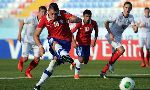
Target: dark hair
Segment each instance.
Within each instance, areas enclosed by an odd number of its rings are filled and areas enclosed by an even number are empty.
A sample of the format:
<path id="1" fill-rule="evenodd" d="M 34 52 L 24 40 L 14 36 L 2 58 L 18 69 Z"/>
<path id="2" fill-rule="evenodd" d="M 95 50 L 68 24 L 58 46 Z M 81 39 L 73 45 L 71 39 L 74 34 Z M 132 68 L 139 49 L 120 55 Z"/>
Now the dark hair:
<path id="1" fill-rule="evenodd" d="M 144 11 L 145 10 L 149 10 L 149 7 L 145 7 Z"/>
<path id="2" fill-rule="evenodd" d="M 57 3 L 52 3 L 49 5 L 49 9 L 54 9 L 56 11 L 60 10 L 59 9 Z"/>
<path id="3" fill-rule="evenodd" d="M 127 2 L 124 3 L 124 7 L 127 3 L 128 4 L 132 7 L 132 3 L 127 1 Z"/>
<path id="4" fill-rule="evenodd" d="M 91 16 L 92 14 L 93 13 L 89 10 L 87 8 L 83 13 L 83 15 L 87 14 Z"/>
<path id="5" fill-rule="evenodd" d="M 47 8 L 44 6 L 40 6 L 39 8 L 39 12 L 40 10 L 44 10 L 47 11 Z"/>

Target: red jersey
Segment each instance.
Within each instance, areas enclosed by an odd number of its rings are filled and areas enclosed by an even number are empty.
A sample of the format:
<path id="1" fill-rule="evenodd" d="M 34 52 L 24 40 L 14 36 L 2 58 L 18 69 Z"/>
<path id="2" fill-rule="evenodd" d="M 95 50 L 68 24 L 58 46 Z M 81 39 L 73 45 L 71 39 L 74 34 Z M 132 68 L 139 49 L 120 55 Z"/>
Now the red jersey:
<path id="1" fill-rule="evenodd" d="M 53 20 L 48 17 L 48 13 L 47 15 L 42 17 L 37 27 L 38 28 L 42 28 L 46 27 L 48 31 L 48 37 L 56 38 L 57 39 L 71 41 L 72 39 L 72 33 L 69 26 L 68 19 L 73 15 L 68 13 L 64 10 L 60 10 L 58 16 L 56 20 Z"/>
<path id="2" fill-rule="evenodd" d="M 76 37 L 76 39 L 79 45 L 90 45 L 91 43 L 91 34 L 94 28 L 95 31 L 98 31 L 98 27 L 96 21 L 92 20 L 91 20 L 89 24 L 85 24 L 82 22 L 76 24 L 75 28 L 74 28 L 71 30 L 73 33 L 77 31 L 75 30 L 78 30 Z"/>

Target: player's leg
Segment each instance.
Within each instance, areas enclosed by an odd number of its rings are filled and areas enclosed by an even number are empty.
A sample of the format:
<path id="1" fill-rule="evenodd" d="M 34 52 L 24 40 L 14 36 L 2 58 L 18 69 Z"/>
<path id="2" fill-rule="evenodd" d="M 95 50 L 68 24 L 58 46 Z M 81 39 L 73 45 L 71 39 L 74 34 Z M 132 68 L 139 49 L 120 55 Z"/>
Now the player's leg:
<path id="1" fill-rule="evenodd" d="M 69 52 L 71 47 L 71 43 L 69 42 L 65 42 L 65 44 L 57 43 L 59 42 L 54 42 L 53 45 L 54 46 L 57 53 L 65 62 L 68 62 L 72 64 L 73 66 L 74 64 L 74 60 L 69 56 Z"/>
<path id="2" fill-rule="evenodd" d="M 68 53 L 69 53 L 71 46 L 71 42 L 63 40 L 56 39 L 54 38 L 50 38 L 49 41 L 50 46 L 51 45 L 53 49 L 57 54 L 57 55 L 65 61 L 68 62 L 72 64 L 74 64 L 74 60 L 70 57 Z"/>
<path id="3" fill-rule="evenodd" d="M 117 38 L 115 38 L 115 42 L 113 41 L 109 41 L 108 39 L 108 42 L 113 46 L 111 47 L 115 48 L 115 50 L 111 57 L 109 61 L 106 65 L 102 70 L 100 74 L 101 77 L 106 78 L 106 73 L 108 70 L 109 68 L 111 72 L 112 71 L 114 70 L 111 70 L 113 66 L 113 65 L 118 58 L 123 54 L 125 50 L 123 46 L 122 46 L 120 42 L 121 42 L 121 38 L 119 37 Z M 106 36 L 106 38 L 107 38 L 107 37 Z"/>
<path id="4" fill-rule="evenodd" d="M 146 59 L 145 64 L 146 62 L 146 67 L 149 67 L 149 59 L 150 55 L 149 57 L 150 53 L 149 49 L 146 49 Z"/>
<path id="5" fill-rule="evenodd" d="M 79 79 L 79 74 L 81 66 L 81 63 L 83 63 L 83 47 L 82 46 L 78 46 L 76 49 L 76 52 L 78 56 L 78 57 L 79 58 L 74 60 L 75 65 L 75 72 L 74 79 Z M 74 67 L 73 65 L 70 66 L 72 70 L 72 67 Z"/>
<path id="6" fill-rule="evenodd" d="M 144 52 L 143 49 L 145 42 L 145 38 L 141 38 L 143 37 L 139 38 L 139 43 L 140 49 L 141 61 L 142 59 L 141 64 L 140 66 L 143 67 L 145 67 Z"/>
<path id="7" fill-rule="evenodd" d="M 150 36 L 149 35 L 150 33 L 148 33 L 146 44 L 146 67 L 149 67 L 149 63 L 150 53 Z"/>
<path id="8" fill-rule="evenodd" d="M 28 59 L 29 52 L 31 49 L 30 45 L 28 44 L 30 43 L 22 43 L 22 55 L 19 60 L 18 63 L 18 70 L 22 72 L 23 68 L 23 63 L 27 61 Z"/>
<path id="9" fill-rule="evenodd" d="M 39 89 L 41 86 L 45 81 L 47 79 L 52 75 L 54 68 L 58 65 L 56 63 L 56 59 L 52 60 L 51 60 L 48 67 L 43 73 L 40 79 L 36 85 L 34 89 L 35 90 L 39 90 Z"/>
<path id="10" fill-rule="evenodd" d="M 88 64 L 90 53 L 90 45 L 86 45 L 85 47 L 84 45 L 83 52 L 84 52 L 83 55 L 84 59 L 83 57 L 84 64 Z"/>
<path id="11" fill-rule="evenodd" d="M 75 69 L 74 79 L 79 79 L 79 74 L 81 66 L 81 62 L 79 61 L 83 61 L 83 57 L 77 57 L 79 58 L 74 60 L 75 66 L 74 65 Z"/>
<path id="12" fill-rule="evenodd" d="M 30 72 L 32 70 L 37 66 L 40 60 L 39 49 L 40 48 L 36 45 L 32 45 L 32 50 L 34 54 L 34 58 L 30 63 L 25 72 L 25 73 L 28 78 L 32 78 L 32 76 Z"/>
<path id="13" fill-rule="evenodd" d="M 112 68 L 113 65 L 116 61 L 124 52 L 125 51 L 123 46 L 122 46 L 118 48 L 117 48 L 113 55 L 112 54 L 111 58 L 104 68 L 102 69 L 102 73 L 106 73 L 110 67 L 111 69 Z M 111 70 L 110 68 L 110 72 Z M 112 70 L 112 72 L 113 72 L 113 71 Z"/>

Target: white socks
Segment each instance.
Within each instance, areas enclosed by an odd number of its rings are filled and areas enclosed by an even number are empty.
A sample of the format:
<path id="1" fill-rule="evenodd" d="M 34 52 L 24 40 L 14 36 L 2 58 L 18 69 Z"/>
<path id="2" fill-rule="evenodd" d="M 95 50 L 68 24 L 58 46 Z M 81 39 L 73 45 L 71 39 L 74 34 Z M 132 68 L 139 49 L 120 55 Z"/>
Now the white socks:
<path id="1" fill-rule="evenodd" d="M 78 59 L 75 59 L 74 62 L 76 64 L 75 69 L 75 75 L 79 74 L 81 64 Z"/>
<path id="2" fill-rule="evenodd" d="M 51 60 L 51 61 L 48 67 L 43 73 L 40 80 L 39 81 L 36 85 L 37 86 L 39 86 L 40 84 L 40 86 L 44 83 L 46 79 L 52 75 L 54 67 L 55 67 L 55 64 L 56 60 Z"/>

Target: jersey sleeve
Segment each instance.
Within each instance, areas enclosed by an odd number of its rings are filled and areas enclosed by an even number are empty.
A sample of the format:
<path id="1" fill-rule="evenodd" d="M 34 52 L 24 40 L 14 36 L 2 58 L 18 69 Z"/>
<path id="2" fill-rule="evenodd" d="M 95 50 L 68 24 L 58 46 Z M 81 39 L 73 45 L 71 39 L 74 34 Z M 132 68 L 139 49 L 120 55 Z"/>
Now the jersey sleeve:
<path id="1" fill-rule="evenodd" d="M 133 16 L 131 19 L 131 26 L 135 25 L 135 21 Z"/>
<path id="2" fill-rule="evenodd" d="M 77 31 L 77 28 L 78 30 L 81 26 L 81 24 L 79 23 L 77 23 L 74 28 L 71 29 L 72 34 L 73 33 Z"/>
<path id="3" fill-rule="evenodd" d="M 96 21 L 95 20 L 94 25 L 95 35 L 98 36 L 98 26 Z"/>
<path id="4" fill-rule="evenodd" d="M 64 17 L 67 19 L 72 18 L 70 17 L 75 16 L 66 11 L 63 11 Z"/>
<path id="5" fill-rule="evenodd" d="M 96 21 L 94 24 L 94 30 L 97 31 L 98 31 L 98 26 Z"/>
<path id="6" fill-rule="evenodd" d="M 109 21 L 111 23 L 115 22 L 117 18 L 113 16 L 109 17 L 110 18 L 106 21 Z"/>
<path id="7" fill-rule="evenodd" d="M 33 15 L 32 15 L 28 17 L 23 20 L 24 23 L 26 24 L 31 23 L 35 16 Z"/>
<path id="8" fill-rule="evenodd" d="M 45 22 L 46 20 L 43 16 L 40 20 L 38 26 L 37 24 L 37 28 L 44 28 L 45 26 Z"/>

